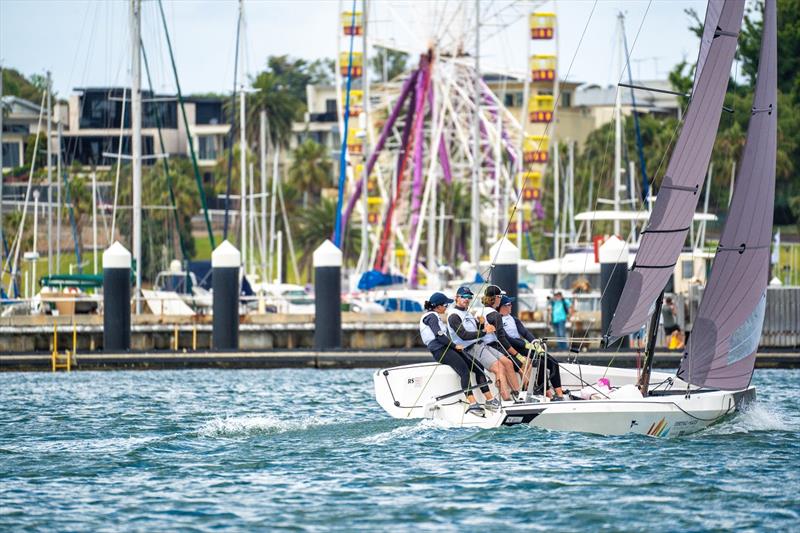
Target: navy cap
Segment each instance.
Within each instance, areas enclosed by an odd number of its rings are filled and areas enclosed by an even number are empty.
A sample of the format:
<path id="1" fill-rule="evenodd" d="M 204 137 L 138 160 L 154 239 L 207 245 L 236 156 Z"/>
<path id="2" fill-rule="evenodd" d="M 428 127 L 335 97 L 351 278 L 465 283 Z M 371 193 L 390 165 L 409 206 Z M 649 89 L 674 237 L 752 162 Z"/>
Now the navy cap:
<path id="1" fill-rule="evenodd" d="M 494 297 L 500 295 L 504 295 L 507 293 L 496 285 L 488 285 L 484 291 L 484 295 L 490 297 Z"/>
<path id="2" fill-rule="evenodd" d="M 460 297 L 473 297 L 474 295 L 470 288 L 467 286 L 461 286 L 457 291 L 456 295 Z"/>
<path id="3" fill-rule="evenodd" d="M 448 298 L 447 296 L 440 292 L 435 292 L 437 293 L 432 294 L 429 299 L 429 303 L 434 306 L 443 305 L 448 304 L 453 302 L 453 300 Z"/>
<path id="4" fill-rule="evenodd" d="M 501 299 L 500 306 L 512 305 L 514 298 L 509 296 L 503 295 Z"/>

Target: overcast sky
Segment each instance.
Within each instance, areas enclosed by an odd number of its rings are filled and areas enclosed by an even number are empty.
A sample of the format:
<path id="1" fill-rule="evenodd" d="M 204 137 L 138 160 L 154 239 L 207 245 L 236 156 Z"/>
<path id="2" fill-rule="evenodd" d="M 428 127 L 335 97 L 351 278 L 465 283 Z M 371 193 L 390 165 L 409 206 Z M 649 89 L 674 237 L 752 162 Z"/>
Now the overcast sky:
<path id="1" fill-rule="evenodd" d="M 693 8 L 703 17 L 705 0 L 559 0 L 554 9 L 553 2 L 482 0 L 481 60 L 483 67 L 520 73 L 525 67 L 527 23 L 524 15 L 534 3 L 541 10 L 557 10 L 559 17 L 559 67 L 562 78 L 569 71 L 569 80 L 609 84 L 619 76 L 619 56 L 615 30 L 617 13 L 624 12 L 634 78 L 661 78 L 684 57 L 694 60 L 699 42 L 688 30 L 689 20 L 683 9 Z M 55 89 L 62 97 L 72 92 L 73 87 L 129 84 L 130 47 L 127 0 L 0 0 L 0 62 L 27 75 L 52 71 Z M 262 68 L 268 55 L 285 54 L 310 59 L 334 56 L 339 48 L 346 50 L 347 40 L 338 38 L 340 5 L 352 6 L 352 2 L 341 3 L 337 0 L 244 0 L 246 26 L 242 60 L 248 74 Z M 229 92 L 232 86 L 237 2 L 222 0 L 164 0 L 165 11 L 184 93 Z M 405 2 L 370 0 L 371 35 L 384 42 L 394 42 L 398 47 L 417 52 L 424 50 L 432 34 L 441 35 L 446 29 L 469 28 L 471 24 L 454 12 L 455 0 Z M 142 12 L 142 35 L 157 91 L 175 91 L 167 50 L 156 1 L 144 0 Z M 531 52 L 553 53 L 555 42 L 533 42 Z M 464 29 L 470 49 L 474 39 L 472 30 Z M 585 36 L 579 50 L 577 42 L 586 27 Z"/>

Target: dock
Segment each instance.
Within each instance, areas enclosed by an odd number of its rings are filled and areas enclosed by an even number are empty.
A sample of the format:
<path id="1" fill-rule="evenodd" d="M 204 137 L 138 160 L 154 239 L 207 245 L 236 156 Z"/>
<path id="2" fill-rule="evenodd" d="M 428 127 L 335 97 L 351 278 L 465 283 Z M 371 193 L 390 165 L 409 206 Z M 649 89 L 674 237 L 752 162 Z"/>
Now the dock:
<path id="1" fill-rule="evenodd" d="M 333 368 L 379 368 L 432 361 L 429 352 L 417 349 L 405 350 L 344 350 L 323 352 L 298 349 L 290 350 L 215 352 L 213 351 L 158 351 L 115 353 L 93 352 L 83 354 L 79 353 L 73 358 L 72 370 L 81 371 L 116 370 L 154 370 L 204 368 L 231 369 L 312 368 L 322 369 Z M 25 354 L 0 354 L 0 371 L 51 371 L 51 354 L 29 353 Z M 577 360 L 581 363 L 635 368 L 640 357 L 634 350 L 616 353 L 593 351 L 580 353 Z M 776 351 L 759 352 L 756 363 L 756 368 L 800 368 L 800 351 Z M 654 359 L 654 365 L 659 368 L 677 368 L 682 352 L 658 351 Z M 573 354 L 554 352 L 553 356 L 562 361 L 573 361 Z"/>

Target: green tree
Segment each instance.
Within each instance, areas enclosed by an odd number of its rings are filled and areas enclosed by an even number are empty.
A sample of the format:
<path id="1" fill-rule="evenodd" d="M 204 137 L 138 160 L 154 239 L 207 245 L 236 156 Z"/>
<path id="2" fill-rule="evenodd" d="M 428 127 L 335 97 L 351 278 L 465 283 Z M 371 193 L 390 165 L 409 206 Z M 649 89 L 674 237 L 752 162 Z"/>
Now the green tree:
<path id="1" fill-rule="evenodd" d="M 3 96 L 12 95 L 30 101 L 38 105 L 42 100 L 43 93 L 46 86 L 44 77 L 40 75 L 36 74 L 29 79 L 15 69 L 9 68 L 3 68 L 2 72 L 3 80 Z"/>
<path id="2" fill-rule="evenodd" d="M 372 69 L 373 80 L 382 81 L 385 73 L 386 81 L 391 80 L 404 73 L 408 68 L 409 55 L 407 53 L 387 48 L 381 47 L 379 52 L 370 59 L 370 65 Z"/>
<path id="3" fill-rule="evenodd" d="M 303 192 L 303 202 L 304 208 L 308 203 L 309 195 L 314 202 L 318 199 L 322 189 L 332 185 L 332 164 L 326 148 L 310 139 L 308 139 L 295 149 L 288 173 L 289 181 L 294 187 Z"/>

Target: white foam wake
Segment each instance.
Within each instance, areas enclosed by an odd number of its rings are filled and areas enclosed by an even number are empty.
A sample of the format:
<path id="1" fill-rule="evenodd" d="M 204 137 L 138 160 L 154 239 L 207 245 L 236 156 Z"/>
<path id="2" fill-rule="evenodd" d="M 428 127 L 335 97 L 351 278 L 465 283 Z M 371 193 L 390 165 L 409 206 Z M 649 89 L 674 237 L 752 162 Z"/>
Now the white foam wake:
<path id="1" fill-rule="evenodd" d="M 399 440 L 405 440 L 432 429 L 441 429 L 441 426 L 431 419 L 423 419 L 412 425 L 404 425 L 393 429 L 389 431 L 376 434 L 360 439 L 360 442 L 364 444 L 383 444 L 393 442 Z"/>
<path id="2" fill-rule="evenodd" d="M 312 416 L 293 419 L 282 419 L 272 416 L 250 415 L 248 416 L 218 417 L 206 422 L 198 431 L 198 435 L 206 437 L 235 436 L 243 436 L 255 434 L 266 434 L 300 430 L 325 424 L 322 420 Z"/>
<path id="3" fill-rule="evenodd" d="M 739 413 L 731 420 L 722 423 L 712 428 L 713 433 L 724 434 L 747 433 L 765 431 L 793 431 L 797 430 L 797 424 L 789 417 L 772 407 L 759 402 L 755 402 Z"/>

